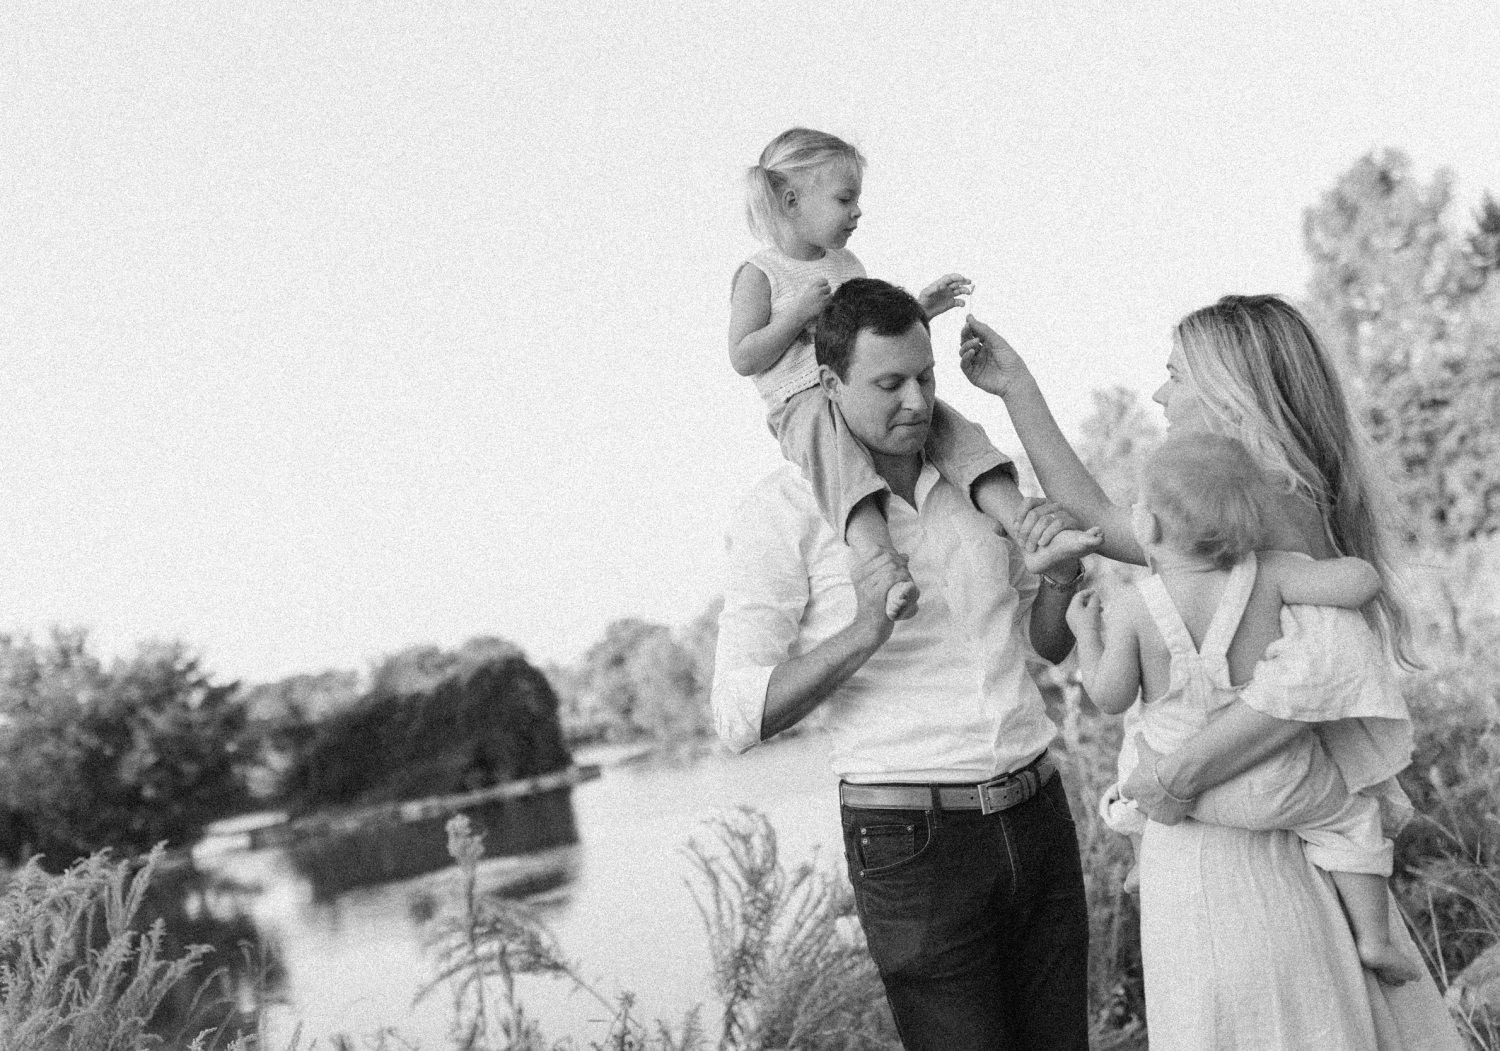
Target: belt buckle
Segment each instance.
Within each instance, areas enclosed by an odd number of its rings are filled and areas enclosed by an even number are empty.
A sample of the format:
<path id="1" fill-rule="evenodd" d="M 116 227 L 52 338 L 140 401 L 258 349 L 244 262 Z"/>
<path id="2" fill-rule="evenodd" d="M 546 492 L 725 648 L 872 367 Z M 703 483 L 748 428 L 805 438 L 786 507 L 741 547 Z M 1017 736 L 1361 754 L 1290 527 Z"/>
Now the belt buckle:
<path id="1" fill-rule="evenodd" d="M 997 813 L 1006 809 L 1011 805 L 1008 801 L 1000 805 L 991 805 L 991 790 L 1008 788 L 1011 775 L 1008 774 L 977 786 L 981 813 L 985 815 Z"/>
<path id="2" fill-rule="evenodd" d="M 1027 792 L 1037 776 L 1029 769 L 1004 775 L 991 781 L 977 786 L 981 813 L 986 815 L 1003 811 L 1027 799 L 1034 791 Z M 1004 800 L 998 804 L 991 804 L 990 790 L 1004 790 Z M 1021 794 L 1018 799 L 1013 793 L 1013 789 L 1019 789 Z"/>

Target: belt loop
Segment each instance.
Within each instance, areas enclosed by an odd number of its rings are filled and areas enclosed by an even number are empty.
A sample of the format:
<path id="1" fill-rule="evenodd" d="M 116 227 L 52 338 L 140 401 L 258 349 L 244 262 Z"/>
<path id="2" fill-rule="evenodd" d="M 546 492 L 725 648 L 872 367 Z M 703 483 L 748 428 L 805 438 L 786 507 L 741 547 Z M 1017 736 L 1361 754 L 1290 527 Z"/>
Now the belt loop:
<path id="1" fill-rule="evenodd" d="M 931 811 L 933 815 L 932 821 L 935 826 L 940 820 L 938 816 L 942 813 L 941 792 L 940 787 L 936 784 L 930 784 L 929 788 L 931 796 Z"/>

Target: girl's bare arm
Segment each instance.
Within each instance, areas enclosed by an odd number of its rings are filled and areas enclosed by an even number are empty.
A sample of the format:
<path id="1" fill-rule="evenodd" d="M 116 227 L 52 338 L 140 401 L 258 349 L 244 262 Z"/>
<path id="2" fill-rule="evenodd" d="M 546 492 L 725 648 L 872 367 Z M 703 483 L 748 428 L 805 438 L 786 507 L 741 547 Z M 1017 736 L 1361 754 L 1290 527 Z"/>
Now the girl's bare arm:
<path id="1" fill-rule="evenodd" d="M 729 354 L 732 366 L 739 375 L 748 377 L 761 373 L 775 365 L 804 329 L 809 319 L 799 311 L 788 311 L 773 321 L 771 316 L 770 283 L 764 272 L 757 266 L 745 264 L 735 278 L 732 291 L 729 330 Z"/>

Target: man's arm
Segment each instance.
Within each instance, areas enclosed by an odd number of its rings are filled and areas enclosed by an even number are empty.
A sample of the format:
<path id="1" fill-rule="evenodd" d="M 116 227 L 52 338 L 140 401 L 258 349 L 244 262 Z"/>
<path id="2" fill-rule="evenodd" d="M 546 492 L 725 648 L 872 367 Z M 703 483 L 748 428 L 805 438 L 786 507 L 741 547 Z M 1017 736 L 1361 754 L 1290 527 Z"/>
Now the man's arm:
<path id="1" fill-rule="evenodd" d="M 1073 648 L 1075 642 L 1073 633 L 1066 620 L 1066 613 L 1071 600 L 1081 582 L 1082 572 L 1081 562 L 1075 557 L 1054 564 L 1040 574 L 1042 579 L 1032 604 L 1029 626 L 1031 644 L 1038 656 L 1056 665 L 1066 658 Z M 1059 588 L 1053 581 L 1060 581 L 1065 585 Z"/>
<path id="2" fill-rule="evenodd" d="M 885 613 L 885 596 L 899 579 L 896 564 L 889 553 L 877 550 L 868 558 L 858 561 L 852 574 L 858 604 L 854 622 L 808 652 L 777 664 L 768 681 L 761 724 L 761 740 L 766 740 L 799 722 L 853 675 L 889 639 L 894 626 Z"/>
<path id="3" fill-rule="evenodd" d="M 810 595 L 809 574 L 795 509 L 780 502 L 783 494 L 764 494 L 741 505 L 730 528 L 724 610 L 721 614 L 711 699 L 716 731 L 726 746 L 740 753 L 800 721 L 858 669 L 890 635 L 893 625 L 884 616 L 884 596 L 896 579 L 895 563 L 887 553 L 860 563 L 855 572 L 857 611 L 853 623 L 808 651 L 792 657 Z"/>

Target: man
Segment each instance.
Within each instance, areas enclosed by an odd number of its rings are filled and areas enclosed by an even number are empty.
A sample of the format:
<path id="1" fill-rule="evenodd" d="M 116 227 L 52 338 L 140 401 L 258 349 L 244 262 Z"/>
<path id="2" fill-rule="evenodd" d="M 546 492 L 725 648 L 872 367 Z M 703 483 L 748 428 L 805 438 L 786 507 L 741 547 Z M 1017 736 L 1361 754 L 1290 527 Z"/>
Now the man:
<path id="1" fill-rule="evenodd" d="M 890 488 L 886 511 L 892 538 L 923 593 L 917 616 L 894 624 L 885 615 L 885 595 L 898 576 L 889 553 L 856 560 L 821 519 L 806 481 L 789 465 L 765 479 L 741 506 L 731 529 L 725 609 L 721 616 L 713 700 L 718 734 L 741 752 L 824 709 L 839 790 L 846 856 L 863 927 L 904 1045 L 910 1050 L 1087 1049 L 1086 991 L 1087 921 L 1080 860 L 1064 789 L 1046 749 L 1056 733 L 1024 664 L 1029 651 L 1058 662 L 1074 645 L 1063 615 L 1081 574 L 1081 544 L 1047 543 L 1072 520 L 1054 505 L 1031 506 L 1018 534 L 1042 546 L 1026 557 L 923 458 L 934 404 L 933 354 L 925 314 L 909 294 L 880 280 L 858 279 L 843 283 L 817 322 L 816 350 L 824 388 Z"/>

